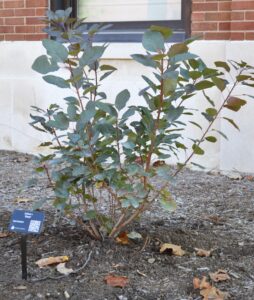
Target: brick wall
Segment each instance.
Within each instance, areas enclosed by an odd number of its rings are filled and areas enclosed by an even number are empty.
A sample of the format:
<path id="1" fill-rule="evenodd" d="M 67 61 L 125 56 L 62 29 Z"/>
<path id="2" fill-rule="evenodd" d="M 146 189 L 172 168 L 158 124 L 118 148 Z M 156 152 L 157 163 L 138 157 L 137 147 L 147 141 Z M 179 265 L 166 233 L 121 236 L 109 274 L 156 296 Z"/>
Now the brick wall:
<path id="1" fill-rule="evenodd" d="M 0 40 L 14 41 L 23 40 L 40 40 L 46 37 L 46 34 L 42 33 L 42 28 L 45 27 L 44 23 L 39 19 L 44 16 L 45 16 L 45 12 L 48 7 L 48 0 L 4 0 L 2 1 L 0 0 Z"/>
<path id="2" fill-rule="evenodd" d="M 192 35 L 202 35 L 203 39 L 214 40 L 254 40 L 254 0 L 232 0 L 228 1 L 224 0 L 192 0 L 193 3 L 192 8 Z"/>
<path id="3" fill-rule="evenodd" d="M 254 40 L 254 0 L 192 0 L 192 23 L 191 25 L 192 35 L 201 35 L 204 39 L 211 40 Z M 44 16 L 45 12 L 48 7 L 48 0 L 0 0 L 0 40 L 14 41 L 21 40 L 41 40 L 47 36 L 41 32 L 45 24 L 39 19 Z"/>

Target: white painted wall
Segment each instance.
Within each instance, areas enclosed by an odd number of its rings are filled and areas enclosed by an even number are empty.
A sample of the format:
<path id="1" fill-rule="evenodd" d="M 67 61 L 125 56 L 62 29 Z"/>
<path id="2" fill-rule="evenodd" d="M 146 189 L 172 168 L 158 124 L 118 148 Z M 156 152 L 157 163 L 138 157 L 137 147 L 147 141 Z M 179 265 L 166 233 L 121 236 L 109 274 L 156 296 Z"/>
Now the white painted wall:
<path id="1" fill-rule="evenodd" d="M 44 52 L 41 42 L 0 42 L 0 149 L 5 149 L 31 153 L 37 153 L 43 151 L 37 147 L 46 137 L 28 125 L 29 120 L 30 106 L 34 105 L 44 108 L 50 103 L 54 102 L 61 103 L 61 99 L 68 94 L 68 90 L 63 90 L 47 84 L 43 81 L 40 75 L 34 72 L 31 68 L 34 59 Z M 226 170 L 237 170 L 243 172 L 254 172 L 254 128 L 253 124 L 254 100 L 250 102 L 236 114 L 228 110 L 224 112 L 225 116 L 234 118 L 241 129 L 240 133 L 225 122 L 217 121 L 216 128 L 221 130 L 228 136 L 229 142 L 219 137 L 219 143 L 215 144 L 208 143 L 205 145 L 206 155 L 194 157 L 194 162 L 204 165 L 207 169 Z M 119 69 L 111 78 L 111 80 L 105 81 L 105 88 L 110 102 L 118 92 L 127 87 L 131 92 L 131 100 L 133 104 L 144 102 L 137 94 L 144 85 L 141 75 L 147 73 L 148 69 L 131 60 L 130 54 L 139 53 L 143 51 L 140 44 L 112 44 L 107 50 L 104 56 L 105 62 L 115 66 Z M 235 42 L 225 41 L 197 41 L 191 46 L 191 50 L 202 57 L 209 66 L 213 61 L 230 59 L 246 61 L 254 65 L 254 42 L 248 41 Z M 193 101 L 194 107 L 208 107 L 207 102 L 197 96 Z M 219 105 L 222 99 L 219 91 L 212 90 L 211 95 Z M 200 135 L 199 129 L 190 127 L 186 135 L 191 136 Z M 206 122 L 203 117 L 197 117 L 197 121 L 203 124 Z M 248 93 L 247 87 L 244 91 L 242 88 L 239 92 Z"/>

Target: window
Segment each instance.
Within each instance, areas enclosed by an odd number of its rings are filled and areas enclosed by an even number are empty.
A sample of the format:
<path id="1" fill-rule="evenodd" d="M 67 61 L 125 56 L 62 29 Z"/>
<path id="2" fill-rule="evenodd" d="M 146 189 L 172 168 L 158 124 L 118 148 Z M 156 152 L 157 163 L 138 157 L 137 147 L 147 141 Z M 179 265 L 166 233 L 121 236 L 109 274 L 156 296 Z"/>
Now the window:
<path id="1" fill-rule="evenodd" d="M 65 9 L 71 5 L 73 9 L 73 16 L 77 16 L 81 18 L 87 17 L 86 21 L 88 24 L 99 23 L 108 23 L 113 25 L 110 28 L 98 34 L 96 38 L 98 42 L 140 42 L 143 33 L 151 24 L 170 27 L 175 31 L 171 41 L 181 41 L 190 35 L 191 1 L 192 0 L 65 0 L 65 1 L 51 0 L 51 10 L 61 9 Z"/>

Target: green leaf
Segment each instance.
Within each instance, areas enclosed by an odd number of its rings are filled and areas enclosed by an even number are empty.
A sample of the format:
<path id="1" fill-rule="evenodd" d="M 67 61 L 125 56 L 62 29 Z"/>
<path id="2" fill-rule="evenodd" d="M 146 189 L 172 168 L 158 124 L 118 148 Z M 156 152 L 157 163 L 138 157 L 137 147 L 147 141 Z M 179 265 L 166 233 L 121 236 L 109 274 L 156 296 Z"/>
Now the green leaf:
<path id="1" fill-rule="evenodd" d="M 151 67 L 156 68 L 157 65 L 155 61 L 153 60 L 148 56 L 147 56 L 140 54 L 134 54 L 130 56 L 136 61 L 142 64 L 142 65 Z"/>
<path id="2" fill-rule="evenodd" d="M 162 165 L 164 166 L 156 167 L 156 171 L 157 175 L 165 180 L 170 180 L 174 179 L 172 177 L 171 167 L 167 165 Z"/>
<path id="3" fill-rule="evenodd" d="M 228 64 L 226 62 L 222 61 L 216 61 L 215 64 L 216 67 L 220 67 L 223 68 L 228 72 L 230 72 L 230 68 Z"/>
<path id="4" fill-rule="evenodd" d="M 190 61 L 189 60 L 198 58 L 198 56 L 194 54 L 188 52 L 186 53 L 178 54 L 171 58 L 171 62 L 175 64 L 179 62 L 181 62 L 186 60 Z"/>
<path id="5" fill-rule="evenodd" d="M 170 122 L 174 122 L 176 120 L 183 114 L 184 108 L 183 106 L 177 107 L 176 108 L 172 106 L 169 109 L 169 110 L 166 115 L 168 121 Z"/>
<path id="6" fill-rule="evenodd" d="M 95 104 L 99 109 L 113 116 L 117 116 L 118 115 L 116 110 L 115 109 L 112 104 L 107 103 L 99 101 L 98 100 Z"/>
<path id="7" fill-rule="evenodd" d="M 210 142 L 214 143 L 218 140 L 213 136 L 207 136 L 205 139 Z"/>
<path id="8" fill-rule="evenodd" d="M 61 130 L 67 130 L 69 126 L 69 121 L 65 114 L 63 112 L 59 112 L 55 115 L 54 116 L 54 120 L 51 120 L 47 122 L 47 125 L 55 128 Z"/>
<path id="9" fill-rule="evenodd" d="M 193 80 L 195 80 L 201 77 L 202 75 L 203 74 L 199 71 L 191 71 L 190 70 L 189 75 Z"/>
<path id="10" fill-rule="evenodd" d="M 233 97 L 230 97 L 226 104 L 223 106 L 231 110 L 236 112 L 240 110 L 240 108 L 246 104 L 247 102 L 244 100 L 237 97 L 231 96 Z"/>
<path id="11" fill-rule="evenodd" d="M 97 216 L 96 211 L 94 210 L 89 210 L 89 212 L 88 210 L 84 216 L 83 215 L 83 220 L 86 221 L 88 221 L 96 218 Z"/>
<path id="12" fill-rule="evenodd" d="M 91 106 L 92 107 L 86 107 L 86 110 L 82 111 L 82 113 L 80 115 L 80 122 L 85 125 L 86 124 L 95 116 L 96 112 L 95 107 Z"/>
<path id="13" fill-rule="evenodd" d="M 231 119 L 226 117 L 224 117 L 222 118 L 226 120 L 238 130 L 240 130 L 238 126 L 234 121 L 234 120 Z"/>
<path id="14" fill-rule="evenodd" d="M 142 39 L 142 44 L 144 48 L 148 51 L 154 52 L 158 52 L 162 50 L 164 50 L 164 40 L 163 36 L 160 32 L 156 31 L 151 31 L 149 30 L 145 32 Z"/>
<path id="15" fill-rule="evenodd" d="M 122 142 L 122 146 L 127 149 L 133 150 L 134 149 L 136 145 L 131 141 L 127 141 L 123 143 Z"/>
<path id="16" fill-rule="evenodd" d="M 69 103 L 67 108 L 67 112 L 68 116 L 72 122 L 73 121 L 74 121 L 77 115 L 77 109 L 76 105 L 72 104 L 74 103 Z"/>
<path id="17" fill-rule="evenodd" d="M 68 50 L 60 43 L 54 40 L 48 39 L 44 39 L 42 42 L 42 43 L 44 47 L 47 51 L 47 54 L 53 58 L 56 62 L 63 62 L 67 59 L 68 55 Z"/>
<path id="18" fill-rule="evenodd" d="M 109 72 L 105 72 L 100 78 L 100 81 L 104 80 L 106 78 L 111 75 L 114 71 L 107 71 Z"/>
<path id="19" fill-rule="evenodd" d="M 127 198 L 122 200 L 122 206 L 123 208 L 127 208 L 131 206 L 135 208 L 138 208 L 139 206 L 139 199 L 133 197 L 129 197 Z"/>
<path id="20" fill-rule="evenodd" d="M 177 86 L 178 74 L 180 74 L 176 71 L 170 71 L 172 72 L 167 72 L 162 75 L 164 76 L 162 76 L 164 80 L 163 81 L 163 94 L 166 96 L 170 95 L 173 91 L 174 92 Z"/>
<path id="21" fill-rule="evenodd" d="M 113 71 L 118 70 L 116 68 L 110 65 L 101 65 L 100 68 L 101 71 Z"/>
<path id="22" fill-rule="evenodd" d="M 163 209 L 171 212 L 176 210 L 177 206 L 176 202 L 175 201 L 169 191 L 165 189 L 164 189 L 160 192 L 161 200 L 160 198 L 160 203 Z"/>
<path id="23" fill-rule="evenodd" d="M 126 168 L 129 175 L 131 176 L 135 175 L 140 171 L 141 167 L 140 165 L 134 164 L 129 164 L 131 165 L 127 165 Z"/>
<path id="24" fill-rule="evenodd" d="M 228 140 L 227 136 L 222 132 L 220 130 L 212 129 L 212 131 L 218 132 L 221 136 L 227 140 Z"/>
<path id="25" fill-rule="evenodd" d="M 128 90 L 126 89 L 122 91 L 116 96 L 115 105 L 118 111 L 122 110 L 126 105 L 130 97 L 130 94 Z"/>
<path id="26" fill-rule="evenodd" d="M 80 59 L 80 63 L 82 66 L 89 65 L 90 65 L 97 61 L 103 54 L 106 48 L 107 47 L 101 46 L 93 46 L 95 47 L 91 47 L 87 48 Z"/>
<path id="27" fill-rule="evenodd" d="M 142 77 L 146 82 L 153 90 L 155 92 L 157 88 L 155 84 L 154 84 L 152 80 L 151 80 L 147 77 L 143 75 L 142 76 Z"/>
<path id="28" fill-rule="evenodd" d="M 214 107 L 215 105 L 214 101 L 204 92 L 206 91 L 202 91 L 203 94 L 208 102 Z"/>
<path id="29" fill-rule="evenodd" d="M 199 68 L 200 63 L 199 60 L 193 59 L 191 59 L 188 61 L 190 65 L 194 70 Z"/>
<path id="30" fill-rule="evenodd" d="M 168 78 L 163 80 L 163 92 L 164 96 L 167 96 L 174 92 L 177 86 L 177 78 Z"/>
<path id="31" fill-rule="evenodd" d="M 199 164 L 192 162 L 191 163 L 191 164 L 203 170 L 205 169 L 205 167 Z"/>
<path id="32" fill-rule="evenodd" d="M 122 116 L 122 120 L 125 121 L 125 119 L 126 119 L 135 114 L 136 111 L 134 107 L 130 107 Z"/>
<path id="33" fill-rule="evenodd" d="M 201 130 L 202 130 L 202 127 L 197 123 L 193 121 L 189 121 L 189 123 L 190 123 L 197 127 Z"/>
<path id="34" fill-rule="evenodd" d="M 195 88 L 198 90 L 202 90 L 213 87 L 215 84 L 213 82 L 206 80 L 202 80 L 204 81 L 198 82 L 195 86 Z"/>
<path id="35" fill-rule="evenodd" d="M 204 112 L 200 113 L 205 117 L 208 122 L 212 122 L 214 119 L 214 117 Z"/>
<path id="36" fill-rule="evenodd" d="M 50 61 L 46 55 L 41 55 L 43 56 L 39 56 L 34 62 L 32 66 L 32 69 L 39 73 L 44 74 L 45 74 L 56 71 L 59 69 L 58 65 L 54 62 Z"/>
<path id="37" fill-rule="evenodd" d="M 51 143 L 53 142 L 44 142 L 40 144 L 39 147 L 47 147 L 53 144 Z"/>
<path id="38" fill-rule="evenodd" d="M 188 149 L 185 145 L 181 143 L 176 141 L 175 144 L 177 148 L 185 150 Z"/>
<path id="39" fill-rule="evenodd" d="M 217 115 L 217 110 L 214 108 L 208 108 L 207 107 L 206 112 L 208 115 L 213 117 Z"/>
<path id="40" fill-rule="evenodd" d="M 46 82 L 50 84 L 55 85 L 61 88 L 68 88 L 70 87 L 69 83 L 66 82 L 66 80 L 60 77 L 52 75 L 45 75 L 47 76 L 43 76 L 43 78 Z"/>
<path id="41" fill-rule="evenodd" d="M 163 36 L 165 40 L 169 38 L 171 37 L 169 36 L 171 36 L 173 32 L 172 32 L 171 28 L 165 27 L 155 25 L 151 25 L 149 29 L 152 31 L 160 32 Z"/>
<path id="42" fill-rule="evenodd" d="M 250 79 L 252 77 L 249 75 L 239 75 L 237 76 L 236 77 L 237 81 L 239 82 Z"/>
<path id="43" fill-rule="evenodd" d="M 217 87 L 220 91 L 225 91 L 223 90 L 227 87 L 226 86 L 227 81 L 218 77 L 212 77 L 212 80 L 213 82 Z"/>
<path id="44" fill-rule="evenodd" d="M 179 44 L 173 44 L 170 48 L 168 52 L 168 56 L 171 57 L 172 57 L 178 54 L 186 53 L 188 50 L 188 46 L 186 44 L 182 43 L 177 43 Z"/>
<path id="45" fill-rule="evenodd" d="M 201 149 L 198 145 L 194 144 L 193 144 L 192 148 L 194 153 L 198 155 L 203 155 L 205 153 L 203 149 Z"/>

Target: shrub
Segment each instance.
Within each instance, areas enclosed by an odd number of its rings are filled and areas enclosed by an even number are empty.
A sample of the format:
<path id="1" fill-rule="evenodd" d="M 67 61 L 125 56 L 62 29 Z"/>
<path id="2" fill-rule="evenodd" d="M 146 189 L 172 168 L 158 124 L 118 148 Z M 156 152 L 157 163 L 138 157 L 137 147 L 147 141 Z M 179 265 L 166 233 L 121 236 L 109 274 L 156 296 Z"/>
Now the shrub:
<path id="1" fill-rule="evenodd" d="M 216 142 L 214 123 L 224 108 L 236 111 L 246 104 L 245 100 L 232 95 L 235 87 L 239 85 L 253 86 L 253 68 L 246 63 L 217 61 L 214 68 L 207 67 L 201 58 L 189 51 L 189 44 L 194 41 L 190 39 L 182 43 L 168 45 L 167 41 L 172 34 L 171 29 L 152 25 L 144 34 L 142 42 L 147 54 L 133 54 L 132 59 L 151 69 L 151 77 L 142 76 L 147 86 L 140 92 L 147 105 L 127 105 L 131 95 L 127 89 L 119 92 L 113 104 L 110 104 L 103 89 L 103 80 L 117 70 L 115 67 L 101 63 L 101 58 L 107 45 L 94 45 L 93 38 L 98 31 L 103 29 L 103 25 L 95 25 L 90 28 L 80 20 L 69 18 L 70 10 L 49 13 L 46 21 L 50 25 L 46 30 L 53 39 L 45 39 L 42 43 L 48 53 L 37 58 L 31 68 L 44 75 L 43 79 L 48 83 L 71 92 L 64 99 L 66 104 L 63 108 L 53 103 L 46 109 L 32 107 L 36 114 L 31 114 L 31 125 L 36 129 L 51 135 L 52 139 L 40 145 L 49 147 L 52 152 L 48 155 L 39 155 L 38 160 L 40 165 L 35 171 L 40 172 L 45 171 L 55 195 L 54 206 L 66 213 L 71 214 L 94 238 L 99 239 L 106 235 L 114 237 L 152 205 L 155 200 L 159 200 L 163 208 L 169 211 L 174 210 L 176 205 L 168 187 L 169 183 L 190 160 L 195 155 L 203 155 L 202 142 L 207 141 L 212 143 Z M 207 108 L 201 113 L 207 121 L 207 127 L 203 128 L 191 118 L 193 111 L 187 102 L 198 94 L 196 101 L 207 101 Z M 201 131 L 201 138 L 192 140 L 189 147 L 184 134 L 186 126 L 197 126 Z M 186 160 L 178 164 L 176 170 L 163 162 L 174 154 L 177 158 L 179 151 L 184 151 L 188 154 Z M 219 108 L 207 94 L 209 88 L 216 88 L 225 96 Z M 62 69 L 67 69 L 69 74 L 67 78 L 51 74 Z M 225 74 L 232 76 L 231 68 L 235 75 L 231 84 L 225 78 Z M 238 128 L 234 120 L 224 117 L 225 121 Z M 158 177 L 161 183 L 158 187 L 154 179 Z"/>

